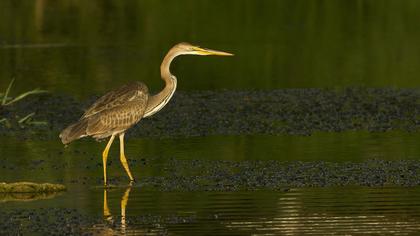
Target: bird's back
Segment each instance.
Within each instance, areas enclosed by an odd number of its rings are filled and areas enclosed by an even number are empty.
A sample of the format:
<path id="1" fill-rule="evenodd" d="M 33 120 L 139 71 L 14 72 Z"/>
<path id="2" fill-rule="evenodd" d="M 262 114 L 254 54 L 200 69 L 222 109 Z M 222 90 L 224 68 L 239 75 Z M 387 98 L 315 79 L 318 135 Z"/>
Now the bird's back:
<path id="1" fill-rule="evenodd" d="M 139 121 L 143 116 L 146 109 L 149 95 L 147 86 L 140 82 L 136 82 L 122 86 L 117 89 L 110 91 L 101 97 L 93 104 L 86 111 L 82 116 L 79 121 L 63 130 L 60 135 L 61 140 L 65 144 L 69 143 L 74 140 L 82 137 L 89 136 L 99 139 L 107 137 L 111 135 L 123 132 Z"/>

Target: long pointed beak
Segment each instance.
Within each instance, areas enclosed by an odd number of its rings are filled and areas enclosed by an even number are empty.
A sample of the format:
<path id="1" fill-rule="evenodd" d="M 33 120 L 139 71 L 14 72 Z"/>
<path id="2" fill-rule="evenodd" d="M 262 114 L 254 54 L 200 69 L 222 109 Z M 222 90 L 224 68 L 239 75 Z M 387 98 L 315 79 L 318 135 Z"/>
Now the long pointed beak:
<path id="1" fill-rule="evenodd" d="M 194 47 L 195 52 L 199 55 L 209 55 L 226 56 L 233 56 L 235 55 L 227 52 L 220 51 L 209 49 L 197 47 Z"/>

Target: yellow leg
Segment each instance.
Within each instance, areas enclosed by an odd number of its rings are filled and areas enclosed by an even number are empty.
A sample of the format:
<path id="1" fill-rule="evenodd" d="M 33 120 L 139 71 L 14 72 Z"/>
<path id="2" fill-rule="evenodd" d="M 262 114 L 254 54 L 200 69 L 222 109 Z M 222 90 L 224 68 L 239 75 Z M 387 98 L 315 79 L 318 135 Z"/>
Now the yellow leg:
<path id="1" fill-rule="evenodd" d="M 124 153 L 124 133 L 123 133 L 119 135 L 120 143 L 120 160 L 124 168 L 130 179 L 130 181 L 134 181 L 134 178 L 133 178 L 128 165 L 127 160 Z"/>
<path id="2" fill-rule="evenodd" d="M 104 180 L 104 184 L 106 187 L 107 183 L 107 170 L 106 172 L 107 164 L 107 159 L 109 150 L 112 144 L 115 137 L 116 136 L 112 135 L 107 144 L 102 156 L 103 158 L 103 164 Z"/>

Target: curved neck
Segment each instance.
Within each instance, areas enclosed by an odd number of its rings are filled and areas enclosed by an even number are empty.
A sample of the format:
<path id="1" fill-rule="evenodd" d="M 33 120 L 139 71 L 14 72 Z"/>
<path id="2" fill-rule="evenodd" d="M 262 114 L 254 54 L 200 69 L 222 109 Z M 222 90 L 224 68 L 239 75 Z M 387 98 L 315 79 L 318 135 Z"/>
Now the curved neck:
<path id="1" fill-rule="evenodd" d="M 177 52 L 174 47 L 167 53 L 162 62 L 160 67 L 161 77 L 165 82 L 165 87 L 158 93 L 154 95 L 149 97 L 147 107 L 145 113 L 143 117 L 147 117 L 153 115 L 164 107 L 169 101 L 173 95 L 176 89 L 177 83 L 176 77 L 171 74 L 170 69 L 170 65 L 174 58 L 182 54 Z"/>
<path id="2" fill-rule="evenodd" d="M 170 69 L 170 65 L 174 58 L 180 55 L 182 55 L 174 49 L 176 48 L 174 46 L 166 55 L 163 60 L 160 67 L 161 78 L 165 81 L 166 85 L 168 85 L 168 83 L 171 83 L 172 77 L 175 77 L 171 74 Z"/>

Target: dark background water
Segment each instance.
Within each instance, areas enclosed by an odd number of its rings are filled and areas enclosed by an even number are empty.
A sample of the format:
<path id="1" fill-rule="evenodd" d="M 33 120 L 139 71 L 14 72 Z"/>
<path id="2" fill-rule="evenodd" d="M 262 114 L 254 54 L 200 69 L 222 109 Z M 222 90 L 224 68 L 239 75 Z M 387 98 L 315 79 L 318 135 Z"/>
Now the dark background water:
<path id="1" fill-rule="evenodd" d="M 155 0 L 57 1 L 45 0 L 23 1 L 6 0 L 0 2 L 0 88 L 4 88 L 13 76 L 17 79 L 16 86 L 18 91 L 39 87 L 58 93 L 66 93 L 81 97 L 100 93 L 129 81 L 142 80 L 154 90 L 160 89 L 159 65 L 167 50 L 176 43 L 185 41 L 211 48 L 225 50 L 236 54 L 235 58 L 197 57 L 186 56 L 176 62 L 172 71 L 179 77 L 179 90 L 231 89 L 255 89 L 362 86 L 373 87 L 418 87 L 420 70 L 420 2 L 416 0 L 351 1 L 255 0 L 189 0 L 171 1 Z"/>
<path id="2" fill-rule="evenodd" d="M 330 88 L 355 86 L 374 87 L 417 88 L 420 84 L 420 1 L 416 0 L 310 0 L 126 0 L 34 0 L 30 1 L 2 0 L 0 4 L 0 91 L 4 90 L 11 79 L 17 78 L 11 95 L 38 87 L 49 90 L 53 94 L 70 94 L 80 99 L 99 94 L 130 81 L 143 80 L 154 92 L 162 86 L 159 76 L 159 64 L 171 45 L 184 41 L 234 53 L 234 58 L 184 56 L 177 59 L 172 68 L 173 73 L 179 78 L 179 90 L 238 90 L 325 87 Z M 397 132 L 371 133 L 365 132 L 317 133 L 309 137 L 295 136 L 216 136 L 197 138 L 129 139 L 126 144 L 129 161 L 145 159 L 152 165 L 137 165 L 132 172 L 140 181 L 133 189 L 128 201 L 127 214 L 133 221 L 127 225 L 129 233 L 212 233 L 229 232 L 234 235 L 255 233 L 310 234 L 344 234 L 348 233 L 409 234 L 420 230 L 419 204 L 419 188 L 369 188 L 365 187 L 297 188 L 289 191 L 217 192 L 165 192 L 142 189 L 142 180 L 148 177 L 159 177 L 163 167 L 172 160 L 195 160 L 264 161 L 271 160 L 296 161 L 362 162 L 369 159 L 398 160 L 418 160 L 420 156 L 420 136 L 416 133 Z M 69 191 L 53 199 L 28 202 L 10 202 L 0 197 L 0 209 L 18 210 L 61 208 L 75 209 L 95 218 L 102 218 L 104 193 L 100 186 L 102 171 L 100 154 L 105 144 L 87 140 L 78 141 L 65 150 L 58 138 L 46 141 L 34 140 L 24 141 L 3 136 L 0 140 L 0 182 L 18 181 L 63 182 L 69 187 Z M 109 176 L 124 179 L 125 175 L 118 162 L 118 147 L 115 143 L 108 158 L 115 163 L 109 169 Z M 119 216 L 123 186 L 108 194 L 112 214 Z M 153 223 L 144 225 L 133 223 L 139 217 L 158 217 Z M 172 223 L 166 218 L 186 216 L 187 222 Z M 88 225 L 87 232 L 90 228 L 107 229 L 107 225 Z M 34 224 L 26 218 L 14 221 L 29 225 Z M 121 227 L 113 227 L 118 233 L 122 233 Z M 184 173 L 190 177 L 197 173 Z"/>

